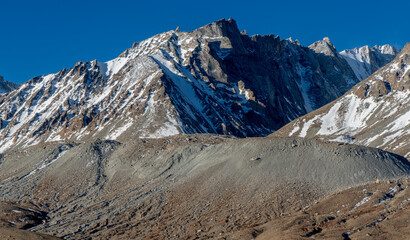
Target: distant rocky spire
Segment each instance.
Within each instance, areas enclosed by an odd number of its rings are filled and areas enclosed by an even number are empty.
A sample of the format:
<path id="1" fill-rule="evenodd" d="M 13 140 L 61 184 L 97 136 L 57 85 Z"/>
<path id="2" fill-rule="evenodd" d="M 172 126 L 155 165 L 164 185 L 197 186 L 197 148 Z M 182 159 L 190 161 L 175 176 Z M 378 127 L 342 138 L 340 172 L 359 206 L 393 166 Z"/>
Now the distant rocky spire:
<path id="1" fill-rule="evenodd" d="M 338 54 L 334 45 L 333 45 L 328 37 L 324 37 L 323 40 L 320 40 L 310 45 L 309 48 L 313 50 L 317 53 L 322 53 L 329 56 L 335 56 Z"/>
<path id="2" fill-rule="evenodd" d="M 1 95 L 5 93 L 13 90 L 19 87 L 21 85 L 16 83 L 5 81 L 4 79 L 1 75 L 0 77 L 0 95 Z"/>
<path id="3" fill-rule="evenodd" d="M 333 45 L 330 41 L 329 37 L 324 37 L 323 40 L 324 41 L 328 43 L 329 44 Z"/>

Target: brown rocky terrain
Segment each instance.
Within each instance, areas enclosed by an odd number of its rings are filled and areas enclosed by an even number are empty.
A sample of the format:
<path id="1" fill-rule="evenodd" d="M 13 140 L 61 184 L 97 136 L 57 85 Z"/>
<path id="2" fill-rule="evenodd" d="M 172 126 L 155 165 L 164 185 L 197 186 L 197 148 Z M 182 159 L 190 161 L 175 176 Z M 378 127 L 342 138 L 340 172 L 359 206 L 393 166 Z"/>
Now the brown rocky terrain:
<path id="1" fill-rule="evenodd" d="M 9 240 L 49 240 L 60 239 L 55 237 L 48 235 L 40 233 L 36 233 L 26 230 L 32 227 L 40 224 L 44 224 L 47 220 L 45 213 L 41 211 L 38 207 L 34 205 L 29 202 L 23 202 L 0 202 L 0 239 Z"/>
<path id="2" fill-rule="evenodd" d="M 209 238 L 250 239 L 263 232 L 259 227 L 280 217 L 295 214 L 330 194 L 361 184 L 383 180 L 407 178 L 410 172 L 409 162 L 402 157 L 381 150 L 345 144 L 329 143 L 293 138 L 254 138 L 238 139 L 214 135 L 189 135 L 155 139 L 142 139 L 122 143 L 114 141 L 102 140 L 91 143 L 68 142 L 63 144 L 44 144 L 7 152 L 0 156 L 0 195 L 3 200 L 11 201 L 15 200 L 30 201 L 46 213 L 49 219 L 45 223 L 31 227 L 30 231 L 41 232 L 68 239 L 205 239 Z"/>
<path id="3" fill-rule="evenodd" d="M 274 220 L 255 229 L 256 232 L 263 232 L 255 239 L 349 239 L 407 239 L 410 235 L 410 187 L 409 180 L 402 181 L 393 181 L 368 184 L 355 187 L 333 194 L 305 209 L 294 214 L 283 216 Z"/>
<path id="4" fill-rule="evenodd" d="M 239 207 L 235 201 L 241 191 L 233 191 L 215 204 L 212 195 L 203 201 L 194 200 L 198 195 L 197 191 L 192 191 L 189 187 L 170 193 L 163 199 L 166 204 L 161 209 L 161 215 L 154 221 L 148 217 L 150 211 L 155 211 L 146 206 L 142 206 L 128 211 L 115 217 L 115 222 L 111 224 L 103 223 L 90 231 L 77 234 L 75 239 L 87 239 L 89 235 L 96 239 L 231 239 L 361 239 L 403 239 L 410 234 L 410 179 L 375 182 L 346 189 L 321 198 L 316 199 L 306 195 L 311 200 L 304 199 L 309 204 L 300 209 L 293 207 L 292 198 L 285 200 L 288 190 L 278 192 L 283 204 L 280 209 L 270 210 L 275 204 L 267 203 L 262 208 L 254 206 L 253 202 L 243 203 Z M 24 210 L 21 205 L 1 202 L 0 233 L 1 239 L 58 239 L 46 235 L 10 227 L 10 222 L 16 222 L 15 227 L 26 229 L 28 224 L 17 220 L 22 217 L 26 218 L 39 211 Z M 260 215 L 261 212 L 277 212 L 270 215 Z M 254 197 L 252 201 L 260 200 L 262 196 L 258 195 Z M 177 222 L 186 222 L 185 227 Z M 188 203 L 191 201 L 196 202 L 195 206 Z M 300 191 L 300 195 L 305 195 Z M 38 220 L 42 219 L 41 215 Z"/>

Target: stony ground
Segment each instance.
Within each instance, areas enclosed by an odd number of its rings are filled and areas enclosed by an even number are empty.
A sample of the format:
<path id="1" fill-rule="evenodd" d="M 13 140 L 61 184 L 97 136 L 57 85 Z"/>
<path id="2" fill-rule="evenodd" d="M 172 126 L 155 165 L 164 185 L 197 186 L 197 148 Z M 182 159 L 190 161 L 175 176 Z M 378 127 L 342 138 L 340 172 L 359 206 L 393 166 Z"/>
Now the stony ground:
<path id="1" fill-rule="evenodd" d="M 268 239 L 355 239 L 408 239 L 410 235 L 410 181 L 397 181 L 368 184 L 348 189 L 331 195 L 323 200 L 318 202 L 313 205 L 294 214 L 283 216 L 257 228 L 256 231 L 263 232 L 255 239 L 259 240 Z"/>
<path id="2" fill-rule="evenodd" d="M 257 236 L 261 237 L 281 227 L 273 223 L 278 219 L 305 216 L 300 214 L 316 201 L 336 192 L 359 185 L 383 180 L 407 178 L 410 174 L 410 167 L 407 159 L 376 149 L 344 144 L 332 144 L 294 138 L 258 138 L 238 139 L 209 135 L 192 135 L 157 139 L 139 139 L 133 142 L 98 141 L 91 143 L 63 143 L 32 147 L 2 155 L 0 163 L 0 195 L 3 200 L 29 202 L 47 215 L 45 221 L 29 229 L 33 231 L 41 232 L 68 239 L 207 239 L 211 238 L 240 239 L 251 239 Z M 361 201 L 364 193 L 360 192 L 355 198 L 342 197 L 350 204 Z M 312 231 L 307 225 L 305 235 Z M 344 231 L 352 231 L 347 224 Z M 389 191 L 381 188 L 380 193 Z M 369 189 L 369 194 L 377 191 Z"/>
<path id="3" fill-rule="evenodd" d="M 36 233 L 26 230 L 36 225 L 42 224 L 47 220 L 46 213 L 41 211 L 38 207 L 28 202 L 21 202 L 0 202 L 0 239 L 5 240 L 49 240 L 60 239 L 55 237 L 48 235 L 40 233 Z"/>

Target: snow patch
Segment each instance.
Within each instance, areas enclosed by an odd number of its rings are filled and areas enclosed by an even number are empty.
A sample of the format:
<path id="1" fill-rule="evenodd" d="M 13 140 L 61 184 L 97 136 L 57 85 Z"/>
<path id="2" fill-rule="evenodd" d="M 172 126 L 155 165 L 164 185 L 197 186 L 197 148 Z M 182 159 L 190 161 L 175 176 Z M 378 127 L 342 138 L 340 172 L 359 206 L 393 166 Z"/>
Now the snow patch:
<path id="1" fill-rule="evenodd" d="M 294 127 L 290 133 L 289 132 L 289 137 L 293 135 L 295 133 L 300 129 L 299 124 L 296 124 L 296 127 L 294 124 Z"/>
<path id="2" fill-rule="evenodd" d="M 303 127 L 299 134 L 299 137 L 306 137 L 307 133 L 307 131 L 308 131 L 310 127 L 318 117 L 317 115 L 316 117 L 315 117 L 312 119 L 303 124 Z"/>
<path id="3" fill-rule="evenodd" d="M 115 140 L 123 134 L 133 123 L 133 121 L 129 119 L 128 120 L 127 122 L 120 127 L 116 128 L 115 129 L 113 132 L 108 135 L 107 135 L 106 139 Z"/>
<path id="4" fill-rule="evenodd" d="M 345 136 L 346 135 L 342 136 L 339 136 L 333 139 L 329 140 L 331 142 L 335 142 L 346 143 L 351 144 L 353 143 L 355 139 L 349 136 Z"/>
<path id="5" fill-rule="evenodd" d="M 351 211 L 352 211 L 358 207 L 359 207 L 367 202 L 371 199 L 372 195 L 365 197 L 361 200 L 361 201 L 354 205 L 354 206 Z"/>
<path id="6" fill-rule="evenodd" d="M 337 123 L 339 119 L 338 112 L 341 106 L 341 104 L 342 103 L 338 102 L 329 110 L 329 112 L 320 119 L 322 123 L 321 126 L 320 131 L 319 129 L 318 134 L 325 135 L 329 135 L 334 133 L 340 130 Z"/>

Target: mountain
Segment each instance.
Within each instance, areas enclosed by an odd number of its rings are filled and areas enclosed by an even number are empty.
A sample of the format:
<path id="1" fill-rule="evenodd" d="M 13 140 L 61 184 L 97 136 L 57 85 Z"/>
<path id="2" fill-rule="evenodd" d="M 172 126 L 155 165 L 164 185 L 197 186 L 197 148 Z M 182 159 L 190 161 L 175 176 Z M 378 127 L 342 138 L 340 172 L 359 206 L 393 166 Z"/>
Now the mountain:
<path id="1" fill-rule="evenodd" d="M 317 138 L 332 141 L 345 142 L 368 146 L 376 147 L 402 155 L 410 159 L 410 43 L 407 43 L 403 49 L 392 62 L 381 68 L 368 78 L 355 86 L 341 97 L 319 109 L 293 121 L 271 135 L 274 136 L 296 136 L 308 138 Z"/>
<path id="2" fill-rule="evenodd" d="M 5 81 L 3 77 L 1 75 L 0 78 L 0 96 L 6 93 L 16 89 L 21 85 L 11 82 Z"/>
<path id="3" fill-rule="evenodd" d="M 135 44 L 113 60 L 104 63 L 99 61 L 79 62 L 72 68 L 63 70 L 57 73 L 36 77 L 25 83 L 17 90 L 0 98 L 0 152 L 13 146 L 26 146 L 45 141 L 104 139 L 126 140 L 132 137 L 156 138 L 183 133 L 208 133 L 227 134 L 240 137 L 266 136 L 292 120 L 322 106 L 340 96 L 358 82 L 353 71 L 328 40 L 320 41 L 309 48 L 301 46 L 298 41 L 282 40 L 277 36 L 248 36 L 245 31 L 240 32 L 234 20 L 223 19 L 190 32 L 169 31 Z M 331 50 L 322 52 L 317 50 L 323 46 Z"/>
<path id="4" fill-rule="evenodd" d="M 365 79 L 368 77 L 380 68 L 392 61 L 397 54 L 401 50 L 387 44 L 382 46 L 375 46 L 371 48 L 368 46 L 364 46 L 360 48 L 356 48 L 347 50 L 343 50 L 340 54 L 349 64 L 355 73 L 357 77 L 360 81 Z"/>
<path id="5" fill-rule="evenodd" d="M 375 148 L 350 144 L 342 144 L 332 141 L 386 141 L 401 155 L 408 147 L 409 79 L 410 43 L 393 61 L 362 82 L 357 78 L 353 69 L 327 37 L 307 47 L 301 46 L 298 41 L 282 40 L 277 36 L 248 36 L 245 31 L 240 32 L 234 20 L 223 19 L 189 32 L 169 31 L 137 43 L 109 62 L 78 62 L 74 67 L 31 79 L 17 89 L 0 95 L 0 238 L 35 239 L 51 239 L 55 236 L 65 239 L 257 239 L 274 239 L 279 236 L 291 239 L 324 237 L 349 239 L 367 235 L 382 238 L 391 233 L 397 239 L 408 234 L 408 224 L 403 223 L 408 217 L 410 163 L 403 156 Z M 284 124 L 318 108 L 315 112 L 301 117 L 302 126 Z M 315 127 L 335 134 L 312 139 L 317 136 Z M 263 137 L 280 128 L 283 137 Z M 391 222 L 401 225 L 392 229 Z"/>

